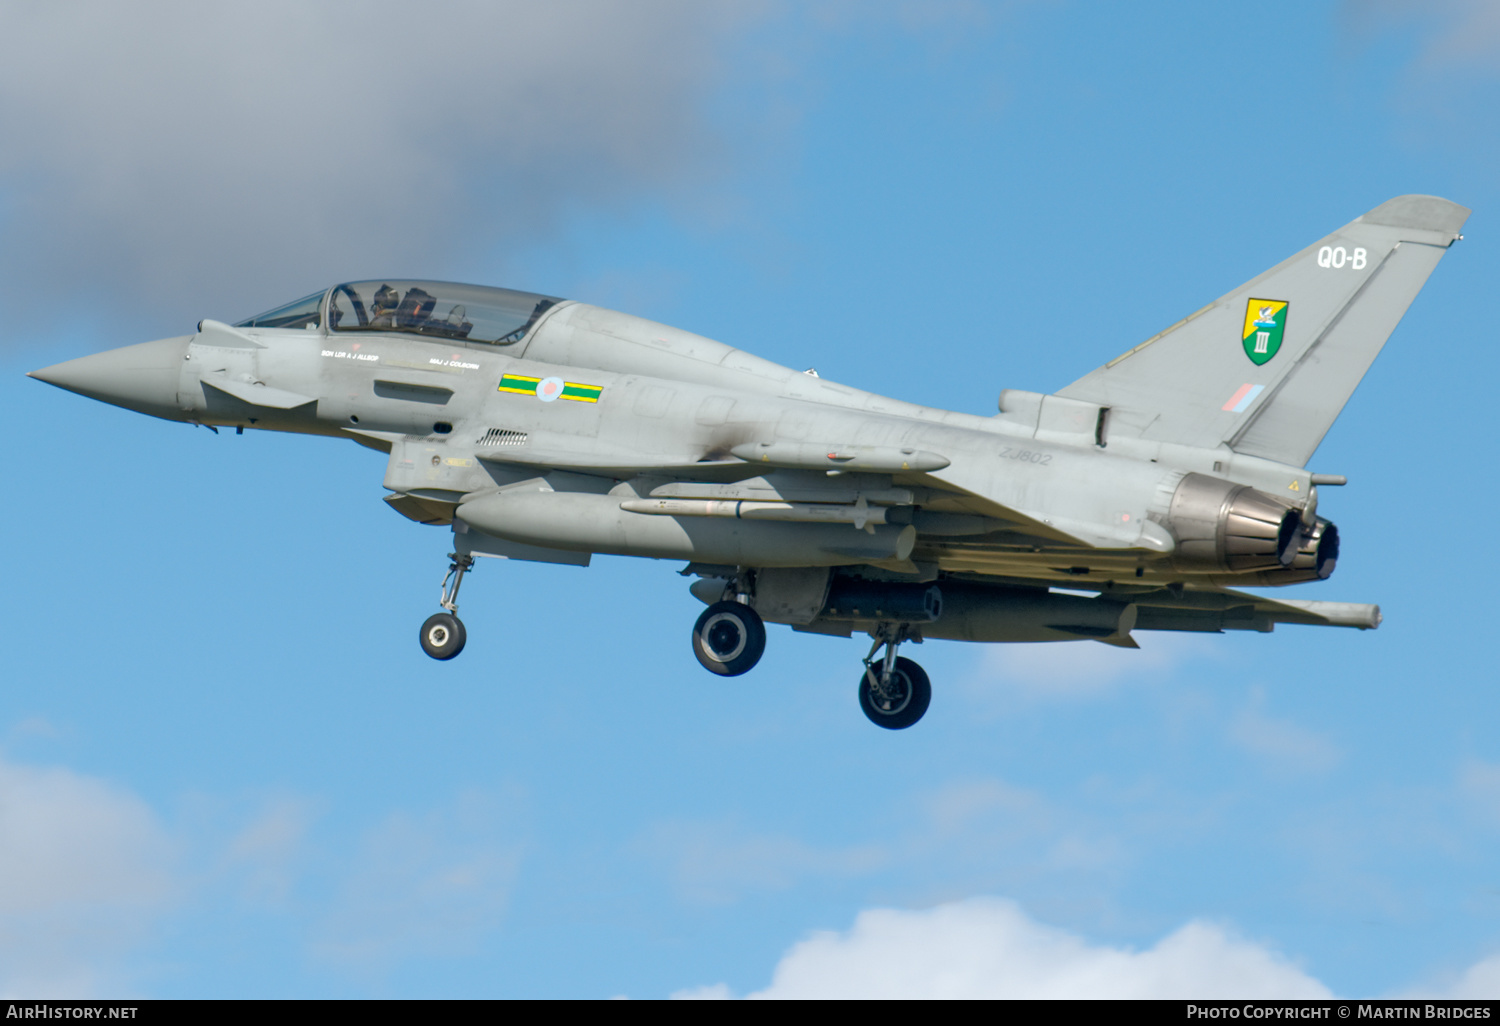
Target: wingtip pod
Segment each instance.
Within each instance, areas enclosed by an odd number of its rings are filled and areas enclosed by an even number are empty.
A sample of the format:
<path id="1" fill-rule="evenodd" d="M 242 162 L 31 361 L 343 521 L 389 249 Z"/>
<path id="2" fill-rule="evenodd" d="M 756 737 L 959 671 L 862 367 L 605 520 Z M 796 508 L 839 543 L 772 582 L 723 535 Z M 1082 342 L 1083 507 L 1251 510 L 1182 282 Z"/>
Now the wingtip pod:
<path id="1" fill-rule="evenodd" d="M 1456 239 L 1472 210 L 1443 198 L 1429 195 L 1411 194 L 1392 198 L 1359 218 L 1361 222 L 1391 227 L 1432 231 Z"/>

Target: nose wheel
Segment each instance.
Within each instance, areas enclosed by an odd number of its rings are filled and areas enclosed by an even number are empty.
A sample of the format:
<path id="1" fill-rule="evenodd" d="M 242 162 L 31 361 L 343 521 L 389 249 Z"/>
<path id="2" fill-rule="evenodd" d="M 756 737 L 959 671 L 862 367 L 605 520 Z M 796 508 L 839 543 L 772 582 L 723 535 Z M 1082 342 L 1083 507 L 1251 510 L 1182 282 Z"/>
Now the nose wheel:
<path id="1" fill-rule="evenodd" d="M 421 628 L 420 641 L 423 651 L 435 660 L 450 660 L 461 652 L 466 642 L 466 629 L 457 616 L 444 612 L 435 614 L 425 621 Z"/>
<path id="2" fill-rule="evenodd" d="M 419 640 L 424 652 L 434 659 L 444 661 L 454 658 L 463 650 L 466 642 L 466 630 L 461 620 L 456 616 L 457 596 L 463 577 L 474 565 L 474 557 L 466 554 L 450 553 L 452 561 L 443 581 L 440 604 L 445 611 L 432 615 L 422 624 Z"/>
<path id="3" fill-rule="evenodd" d="M 859 702 L 864 713 L 875 725 L 892 730 L 904 729 L 913 725 L 923 717 L 931 701 L 930 680 L 925 672 L 915 661 L 896 655 L 897 648 L 908 635 L 903 625 L 897 628 L 882 627 L 876 634 L 874 645 L 864 661 L 865 667 L 859 686 Z M 886 650 L 883 657 L 877 659 L 876 654 L 883 645 Z"/>

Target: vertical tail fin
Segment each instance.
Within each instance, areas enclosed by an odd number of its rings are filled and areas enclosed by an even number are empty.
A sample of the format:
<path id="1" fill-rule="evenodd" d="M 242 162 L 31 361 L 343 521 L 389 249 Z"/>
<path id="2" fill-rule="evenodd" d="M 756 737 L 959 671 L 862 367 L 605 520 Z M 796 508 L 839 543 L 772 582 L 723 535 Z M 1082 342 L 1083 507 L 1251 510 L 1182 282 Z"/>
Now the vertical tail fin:
<path id="1" fill-rule="evenodd" d="M 1110 407 L 1110 433 L 1208 447 L 1227 442 L 1235 451 L 1300 466 L 1305 465 L 1447 248 L 1457 239 L 1470 210 L 1438 197 L 1410 195 L 1394 198 L 1060 391 L 1059 395 Z"/>

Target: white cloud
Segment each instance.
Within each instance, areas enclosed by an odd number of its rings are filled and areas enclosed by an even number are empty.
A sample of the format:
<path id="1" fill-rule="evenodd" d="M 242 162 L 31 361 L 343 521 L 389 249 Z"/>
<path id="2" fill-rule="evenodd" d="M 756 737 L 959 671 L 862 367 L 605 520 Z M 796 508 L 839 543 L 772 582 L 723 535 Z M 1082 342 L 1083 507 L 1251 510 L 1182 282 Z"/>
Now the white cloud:
<path id="1" fill-rule="evenodd" d="M 1427 996 L 1453 1000 L 1500 1000 L 1500 955 L 1494 955 L 1479 962 L 1466 970 L 1446 986 L 1417 992 L 1412 996 Z"/>
<path id="2" fill-rule="evenodd" d="M 1445 6 L 1451 11 L 1449 27 L 1426 52 L 1426 59 L 1434 65 L 1451 63 L 1455 57 L 1472 61 L 1494 71 L 1500 55 L 1500 7 L 1490 0 L 1450 0 Z"/>
<path id="3" fill-rule="evenodd" d="M 1330 990 L 1275 951 L 1210 923 L 1191 921 L 1143 952 L 1095 944 L 1068 932 L 1036 922 L 1011 901 L 977 898 L 917 911 L 882 909 L 862 911 L 848 932 L 818 932 L 789 949 L 774 970 L 771 984 L 751 998 L 1223 998 L 1327 998 Z M 727 997 L 729 988 L 722 984 L 678 992 L 674 997 Z"/>
<path id="4" fill-rule="evenodd" d="M 388 274 L 418 276 L 508 275 L 501 284 L 547 291 L 564 285 L 526 276 L 527 247 L 554 238 L 568 218 L 581 212 L 639 208 L 644 200 L 675 202 L 696 225 L 733 203 L 714 189 L 731 169 L 766 157 L 814 87 L 823 37 L 863 26 L 898 35 L 903 47 L 948 48 L 991 23 L 994 10 L 974 0 L 868 5 L 825 0 L 802 9 L 769 0 L 431 0 L 417 8 L 391 0 L 266 0 L 254 5 L 196 0 L 74 1 L 7 8 L 7 60 L 0 64 L 0 224 L 0 298 L 9 313 L 1 340 L 103 320 L 132 342 L 136 331 L 184 330 L 203 316 L 236 320 L 342 279 Z M 728 111 L 713 106 L 727 81 L 756 97 Z M 776 16 L 792 23 L 767 40 L 752 31 Z"/>
<path id="5" fill-rule="evenodd" d="M 143 799 L 116 784 L 62 768 L 20 765 L 0 759 L 0 996 L 67 997 L 129 993 L 156 941 L 156 925 L 169 913 L 180 927 L 195 921 L 221 935 L 244 913 L 287 916 L 314 960 L 358 973 L 378 972 L 407 957 L 466 951 L 501 922 L 522 853 L 510 813 L 492 796 L 469 792 L 443 807 L 420 814 L 393 813 L 368 832 L 357 846 L 330 851 L 311 837 L 315 805 L 294 794 L 270 798 L 251 814 L 220 815 L 224 802 L 205 795 L 188 796 L 184 819 L 169 827 Z"/>
<path id="6" fill-rule="evenodd" d="M 1343 756 L 1340 750 L 1325 737 L 1290 720 L 1271 717 L 1264 713 L 1265 699 L 1264 689 L 1252 688 L 1249 704 L 1237 714 L 1230 726 L 1230 737 L 1239 747 L 1264 760 L 1277 770 L 1299 772 L 1323 772 L 1335 766 Z"/>
<path id="7" fill-rule="evenodd" d="M 1425 22 L 1427 40 L 1423 46 L 1419 61 L 1430 69 L 1445 68 L 1451 70 L 1455 63 L 1465 61 L 1493 66 L 1500 53 L 1500 8 L 1490 0 L 1345 0 L 1342 13 L 1345 26 L 1359 38 L 1367 38 L 1379 32 L 1399 30 L 1411 34 L 1413 22 Z"/>
<path id="8" fill-rule="evenodd" d="M 0 761 L 0 993 L 30 996 L 78 996 L 120 990 L 125 961 L 174 897 L 174 845 L 152 810 L 136 796 L 105 781 L 59 768 L 37 768 Z"/>
<path id="9" fill-rule="evenodd" d="M 574 206 L 659 194 L 712 170 L 723 148 L 704 115 L 705 100 L 724 72 L 724 42 L 766 5 L 754 0 L 706 4 L 683 0 L 632 3 L 439 0 L 417 7 L 388 0 L 315 4 L 270 0 L 254 5 L 168 0 L 125 5 L 93 2 L 18 5 L 7 10 L 8 57 L 0 66 L 0 172 L 7 243 L 1 263 L 7 307 L 55 325 L 58 311 L 189 324 L 202 315 L 232 319 L 348 276 L 442 272 L 523 245 Z"/>
<path id="10" fill-rule="evenodd" d="M 1458 973 L 1435 974 L 1433 978 L 1420 984 L 1407 988 L 1395 995 L 1399 999 L 1413 1000 L 1426 999 L 1453 1000 L 1500 1000 L 1500 952 L 1484 958 Z"/>
<path id="11" fill-rule="evenodd" d="M 1491 0 L 1344 0 L 1341 23 L 1349 42 L 1388 63 L 1390 53 L 1414 55 L 1384 70 L 1391 84 L 1388 94 L 1406 147 L 1483 145 L 1494 138 L 1497 123 L 1494 84 L 1500 65 L 1500 7 Z M 1373 47 L 1375 42 L 1397 42 L 1397 47 Z"/>

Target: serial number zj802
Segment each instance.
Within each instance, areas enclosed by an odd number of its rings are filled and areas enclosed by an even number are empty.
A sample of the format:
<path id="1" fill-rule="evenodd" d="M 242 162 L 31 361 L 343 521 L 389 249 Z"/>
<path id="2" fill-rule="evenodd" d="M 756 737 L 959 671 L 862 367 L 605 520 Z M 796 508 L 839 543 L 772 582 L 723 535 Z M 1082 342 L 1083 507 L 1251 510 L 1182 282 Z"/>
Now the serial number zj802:
<path id="1" fill-rule="evenodd" d="M 1049 465 L 1053 455 L 1036 451 L 1006 447 L 1001 449 L 998 455 L 1002 460 L 1006 458 L 1030 463 L 1041 466 Z"/>

